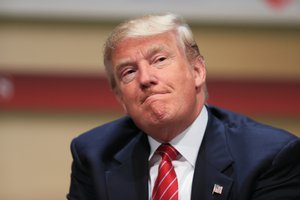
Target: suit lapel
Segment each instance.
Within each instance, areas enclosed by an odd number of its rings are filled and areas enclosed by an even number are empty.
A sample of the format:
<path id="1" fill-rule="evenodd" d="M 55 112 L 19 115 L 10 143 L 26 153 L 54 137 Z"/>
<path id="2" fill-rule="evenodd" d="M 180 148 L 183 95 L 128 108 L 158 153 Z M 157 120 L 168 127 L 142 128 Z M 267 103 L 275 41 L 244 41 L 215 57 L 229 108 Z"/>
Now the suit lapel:
<path id="1" fill-rule="evenodd" d="M 195 168 L 192 191 L 192 200 L 200 199 L 205 200 L 219 199 L 225 200 L 229 198 L 229 193 L 233 182 L 231 177 L 232 173 L 232 159 L 227 149 L 224 124 L 216 118 L 210 112 L 208 107 L 209 118 L 208 123 L 198 156 Z"/>
<path id="2" fill-rule="evenodd" d="M 233 172 L 232 166 L 233 162 L 228 150 L 226 142 L 224 124 L 211 113 L 208 107 L 209 118 L 207 128 L 199 151 L 194 174 L 191 200 L 224 200 L 228 199 L 233 182 L 231 177 Z M 120 151 L 115 155 L 115 159 L 119 164 L 112 166 L 111 169 L 106 172 L 106 180 L 108 195 L 108 199 L 113 200 L 125 199 L 136 200 L 148 200 L 148 178 L 149 174 L 148 165 L 148 158 L 150 149 L 146 134 L 140 133 L 135 137 Z M 214 185 L 222 187 L 221 195 L 217 190 L 213 192 Z"/>
<path id="3" fill-rule="evenodd" d="M 137 137 L 133 138 L 129 144 L 116 154 L 115 159 L 121 163 L 117 166 L 106 172 L 106 176 L 108 195 L 108 199 L 113 200 L 125 199 L 136 200 L 144 200 L 148 199 L 148 165 L 149 149 L 150 149 L 146 135 L 141 132 Z"/>

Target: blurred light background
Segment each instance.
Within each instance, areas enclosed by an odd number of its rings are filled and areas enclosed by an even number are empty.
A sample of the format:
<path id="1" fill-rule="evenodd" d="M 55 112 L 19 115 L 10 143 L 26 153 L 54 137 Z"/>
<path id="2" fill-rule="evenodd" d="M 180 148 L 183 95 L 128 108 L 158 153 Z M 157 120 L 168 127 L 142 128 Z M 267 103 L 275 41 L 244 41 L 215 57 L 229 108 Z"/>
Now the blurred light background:
<path id="1" fill-rule="evenodd" d="M 0 0 L 0 7 L 0 200 L 42 200 L 64 199 L 69 187 L 71 159 L 69 148 L 71 139 L 89 129 L 116 118 L 123 114 L 108 86 L 104 74 L 102 60 L 102 47 L 106 38 L 114 26 L 122 20 L 142 14 L 162 12 L 174 12 L 184 16 L 194 32 L 207 65 L 208 75 L 209 103 L 248 115 L 255 119 L 300 135 L 300 36 L 300 0 L 258 0 L 254 1 L 240 0 L 215 1 L 203 0 L 174 0 L 170 1 L 122 0 L 111 1 L 95 0 Z"/>

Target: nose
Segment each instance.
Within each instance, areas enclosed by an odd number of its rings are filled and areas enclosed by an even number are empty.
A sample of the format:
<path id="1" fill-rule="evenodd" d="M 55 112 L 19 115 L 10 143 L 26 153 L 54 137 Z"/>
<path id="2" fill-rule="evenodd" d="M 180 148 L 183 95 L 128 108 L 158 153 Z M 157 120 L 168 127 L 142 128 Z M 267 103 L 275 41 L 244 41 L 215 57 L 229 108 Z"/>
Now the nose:
<path id="1" fill-rule="evenodd" d="M 140 86 L 141 89 L 146 89 L 152 86 L 157 84 L 157 77 L 156 77 L 154 69 L 152 69 L 150 65 L 146 63 L 145 63 L 139 67 L 138 79 Z"/>

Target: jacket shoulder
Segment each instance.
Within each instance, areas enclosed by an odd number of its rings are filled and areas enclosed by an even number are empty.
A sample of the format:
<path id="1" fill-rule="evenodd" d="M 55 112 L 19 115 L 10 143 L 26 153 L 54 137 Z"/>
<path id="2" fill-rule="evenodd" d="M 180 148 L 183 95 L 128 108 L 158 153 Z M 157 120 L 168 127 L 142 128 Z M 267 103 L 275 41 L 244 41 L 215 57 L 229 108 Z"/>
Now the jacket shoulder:
<path id="1" fill-rule="evenodd" d="M 135 125 L 131 118 L 126 116 L 113 121 L 112 121 L 92 129 L 84 133 L 73 139 L 71 145 L 72 149 L 76 148 L 76 151 L 80 152 L 84 151 L 88 151 L 92 152 L 96 150 L 100 151 L 108 149 L 112 149 L 120 144 L 125 142 L 136 136 L 140 131 Z"/>
<path id="2" fill-rule="evenodd" d="M 230 153 L 234 160 L 243 160 L 243 169 L 253 165 L 265 163 L 267 167 L 278 162 L 276 160 L 284 160 L 283 157 L 285 157 L 286 161 L 291 161 L 287 155 L 289 153 L 295 153 L 295 149 L 299 149 L 300 145 L 300 139 L 296 136 L 284 130 L 260 123 L 247 117 L 227 110 L 214 107 L 209 107 L 212 116 L 218 123 L 223 125 L 227 146 Z M 237 166 L 242 163 L 236 162 Z"/>
<path id="3" fill-rule="evenodd" d="M 276 138 L 269 138 L 268 140 L 272 139 L 278 140 L 281 136 L 283 140 L 285 138 L 288 140 L 297 138 L 296 136 L 282 129 L 265 124 L 261 123 L 241 114 L 236 113 L 228 110 L 216 107 L 210 106 L 209 107 L 209 111 L 213 117 L 223 124 L 229 132 L 230 133 L 232 132 L 240 135 L 234 135 L 237 136 L 243 136 L 243 137 L 250 134 L 253 137 L 259 138 L 264 137 L 268 137 L 273 135 Z M 277 134 L 278 137 L 276 137 Z"/>

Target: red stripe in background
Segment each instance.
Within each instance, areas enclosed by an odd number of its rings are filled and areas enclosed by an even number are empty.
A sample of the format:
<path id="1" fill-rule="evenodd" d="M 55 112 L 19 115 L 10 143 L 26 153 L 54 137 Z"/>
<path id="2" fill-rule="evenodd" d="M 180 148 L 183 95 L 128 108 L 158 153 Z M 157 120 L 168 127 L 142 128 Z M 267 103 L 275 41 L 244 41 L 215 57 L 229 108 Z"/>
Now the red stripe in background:
<path id="1" fill-rule="evenodd" d="M 213 80 L 208 83 L 209 97 L 210 95 L 209 102 L 212 104 L 219 105 L 222 107 L 228 108 L 235 111 L 247 114 L 256 115 L 283 116 L 287 116 L 300 117 L 300 81 L 275 81 L 277 80 L 267 81 L 250 80 L 244 81 L 233 80 L 229 81 Z"/>
<path id="2" fill-rule="evenodd" d="M 12 95 L 8 94 L 8 97 L 2 97 L 2 102 L 0 98 L 0 108 L 11 109 L 49 110 L 58 111 L 91 111 L 112 110 L 114 111 L 121 110 L 113 94 L 110 90 L 106 80 L 104 77 L 83 76 L 45 75 L 12 74 L 14 75 L 5 76 L 7 80 L 11 81 L 12 85 Z"/>
<path id="3" fill-rule="evenodd" d="M 105 77 L 97 76 L 42 75 L 26 74 L 14 74 L 6 75 L 0 73 L 0 109 L 5 110 L 56 111 L 54 112 L 67 111 L 94 112 L 109 111 L 122 111 L 120 107 L 109 87 Z M 291 116 L 300 117 L 300 81 L 283 81 L 233 80 L 208 80 L 209 99 L 209 103 L 215 105 L 228 109 L 247 114 L 254 115 Z"/>

